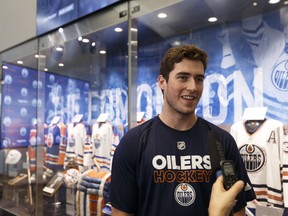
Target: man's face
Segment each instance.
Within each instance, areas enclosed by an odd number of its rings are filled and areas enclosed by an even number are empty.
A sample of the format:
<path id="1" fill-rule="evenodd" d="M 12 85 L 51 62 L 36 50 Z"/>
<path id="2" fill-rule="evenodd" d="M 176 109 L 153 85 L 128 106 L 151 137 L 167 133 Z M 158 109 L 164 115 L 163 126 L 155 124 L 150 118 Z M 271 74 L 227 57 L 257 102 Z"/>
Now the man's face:
<path id="1" fill-rule="evenodd" d="M 204 71 L 204 67 L 201 61 L 197 61 L 184 59 L 180 62 L 175 64 L 174 69 L 170 73 L 168 83 L 161 74 L 158 78 L 158 83 L 164 94 L 164 109 L 168 110 L 171 114 L 176 112 L 177 113 L 187 115 L 195 113 L 195 109 L 201 97 L 203 91 Z"/>

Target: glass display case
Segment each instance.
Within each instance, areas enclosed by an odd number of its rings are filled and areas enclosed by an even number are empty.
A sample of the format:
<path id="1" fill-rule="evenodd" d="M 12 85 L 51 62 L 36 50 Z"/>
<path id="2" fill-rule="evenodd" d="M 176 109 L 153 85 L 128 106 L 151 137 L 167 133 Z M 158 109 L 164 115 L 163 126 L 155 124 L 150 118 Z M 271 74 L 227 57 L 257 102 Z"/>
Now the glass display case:
<path id="1" fill-rule="evenodd" d="M 240 120 L 245 108 L 251 106 L 268 107 L 267 116 L 287 124 L 288 87 L 284 71 L 287 71 L 288 53 L 287 46 L 288 10 L 284 1 L 271 5 L 267 3 L 235 0 L 216 5 L 215 1 L 165 0 L 158 1 L 148 0 L 137 0 L 118 3 L 19 45 L 0 54 L 1 66 L 1 97 L 0 192 L 0 208 L 20 215 L 78 215 L 82 206 L 77 206 L 77 184 L 83 173 L 93 169 L 109 174 L 113 154 L 123 134 L 138 123 L 147 120 L 160 113 L 162 106 L 162 93 L 157 84 L 159 66 L 163 53 L 170 47 L 185 44 L 195 44 L 207 51 L 210 58 L 205 76 L 205 86 L 202 98 L 196 110 L 197 114 L 226 129 L 234 122 Z M 210 17 L 218 18 L 213 22 L 207 22 Z M 108 142 L 108 147 L 102 142 Z"/>

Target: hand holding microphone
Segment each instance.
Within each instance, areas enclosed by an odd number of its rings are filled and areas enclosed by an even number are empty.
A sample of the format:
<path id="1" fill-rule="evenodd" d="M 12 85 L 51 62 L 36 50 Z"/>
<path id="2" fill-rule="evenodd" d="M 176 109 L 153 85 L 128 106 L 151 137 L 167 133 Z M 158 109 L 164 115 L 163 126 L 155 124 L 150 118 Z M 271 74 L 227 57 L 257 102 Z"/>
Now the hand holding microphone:
<path id="1" fill-rule="evenodd" d="M 227 191 L 224 187 L 224 180 L 223 176 L 219 176 L 213 185 L 210 200 L 208 212 L 209 212 L 209 216 L 228 216 L 236 202 L 236 198 L 239 192 L 243 189 L 244 185 L 244 183 L 242 180 L 236 181 Z"/>

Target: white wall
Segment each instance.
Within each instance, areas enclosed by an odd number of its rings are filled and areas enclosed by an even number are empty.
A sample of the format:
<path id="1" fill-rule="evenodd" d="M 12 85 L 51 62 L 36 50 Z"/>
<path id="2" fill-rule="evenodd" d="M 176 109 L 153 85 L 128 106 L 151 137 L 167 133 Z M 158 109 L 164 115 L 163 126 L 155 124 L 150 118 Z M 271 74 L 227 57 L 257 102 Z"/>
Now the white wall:
<path id="1" fill-rule="evenodd" d="M 32 38 L 36 36 L 36 4 L 37 0 L 0 0 L 0 52 L 11 47 L 21 43 Z"/>

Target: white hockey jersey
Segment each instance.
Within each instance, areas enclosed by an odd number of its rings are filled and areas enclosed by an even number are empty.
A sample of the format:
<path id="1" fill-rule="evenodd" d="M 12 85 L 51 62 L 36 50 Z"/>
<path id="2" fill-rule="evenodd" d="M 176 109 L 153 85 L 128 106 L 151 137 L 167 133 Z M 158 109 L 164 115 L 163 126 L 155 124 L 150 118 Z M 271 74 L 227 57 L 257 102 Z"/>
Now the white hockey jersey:
<path id="1" fill-rule="evenodd" d="M 76 157 L 79 170 L 82 174 L 86 170 L 91 168 L 91 160 L 87 159 L 87 157 L 91 157 L 91 153 L 86 152 L 90 150 L 90 135 L 88 131 L 87 133 L 87 128 L 84 123 L 80 122 L 81 123 L 70 123 L 68 126 L 66 154 L 66 161 L 65 165 L 67 165 L 67 158 L 72 157 Z"/>
<path id="2" fill-rule="evenodd" d="M 100 124 L 96 123 L 92 126 L 92 133 L 91 140 L 93 156 L 93 159 L 97 159 L 96 160 L 102 171 L 110 171 L 111 169 L 111 163 L 112 157 L 116 148 L 119 143 L 119 139 L 115 138 L 119 136 L 114 135 L 112 123 L 111 125 L 109 122 L 105 122 Z"/>
<path id="3" fill-rule="evenodd" d="M 249 133 L 245 126 L 245 121 L 240 121 L 233 124 L 230 131 L 237 143 L 241 155 L 257 197 L 257 201 L 262 205 L 272 206 L 281 208 L 288 207 L 288 150 L 287 135 L 284 134 L 284 125 L 279 121 L 271 119 L 266 119 L 259 128 L 252 133 Z"/>

